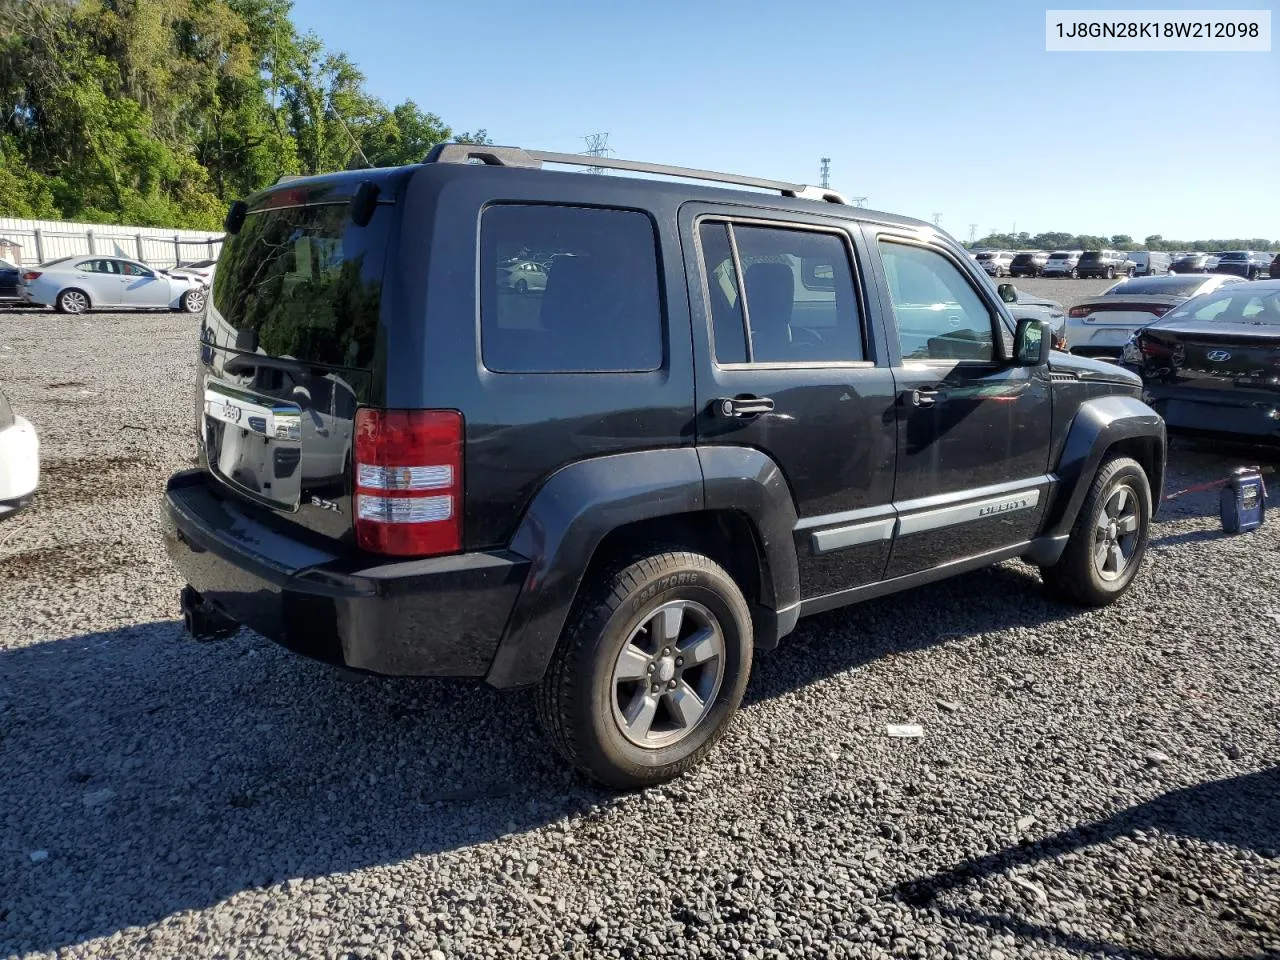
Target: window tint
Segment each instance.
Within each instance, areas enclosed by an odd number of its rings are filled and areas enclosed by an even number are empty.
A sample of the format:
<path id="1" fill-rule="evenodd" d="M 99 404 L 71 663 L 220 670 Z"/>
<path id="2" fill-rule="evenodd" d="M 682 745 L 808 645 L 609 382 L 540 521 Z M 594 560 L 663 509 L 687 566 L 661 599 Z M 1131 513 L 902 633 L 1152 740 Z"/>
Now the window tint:
<path id="1" fill-rule="evenodd" d="M 123 273 L 128 276 L 145 277 L 151 277 L 155 275 L 149 270 L 138 265 L 129 263 L 122 263 Z"/>
<path id="2" fill-rule="evenodd" d="M 1108 296 L 1159 295 L 1192 297 L 1205 281 L 1202 274 L 1190 277 L 1155 277 L 1124 281 L 1104 293 Z"/>
<path id="3" fill-rule="evenodd" d="M 662 319 L 654 232 L 650 219 L 639 212 L 540 205 L 497 205 L 484 211 L 481 229 L 481 336 L 484 365 L 492 371 L 514 373 L 653 371 L 662 366 Z"/>
<path id="4" fill-rule="evenodd" d="M 267 208 L 250 211 L 240 232 L 228 238 L 215 277 L 206 334 L 219 345 L 251 350 L 313 362 L 363 368 L 372 365 L 380 312 L 380 294 L 390 212 L 378 210 L 365 228 L 352 223 L 347 203 Z"/>
<path id="5" fill-rule="evenodd" d="M 1184 317 L 1189 315 L 1200 321 L 1214 321 L 1226 323 L 1246 323 L 1280 327 L 1280 291 L 1268 291 L 1260 293 L 1245 292 L 1237 288 L 1233 291 L 1207 295 L 1192 301 L 1168 317 Z"/>
<path id="6" fill-rule="evenodd" d="M 994 359 L 993 318 L 988 307 L 958 269 L 940 253 L 920 247 L 881 240 L 879 246 L 893 304 L 903 359 L 990 360 Z"/>

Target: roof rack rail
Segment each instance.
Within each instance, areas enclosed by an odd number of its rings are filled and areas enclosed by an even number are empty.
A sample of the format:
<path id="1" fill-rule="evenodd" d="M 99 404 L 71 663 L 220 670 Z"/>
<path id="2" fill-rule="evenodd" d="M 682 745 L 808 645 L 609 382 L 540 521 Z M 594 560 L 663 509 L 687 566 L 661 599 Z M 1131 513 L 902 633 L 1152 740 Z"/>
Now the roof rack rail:
<path id="1" fill-rule="evenodd" d="M 850 205 L 849 199 L 835 190 L 761 178 L 683 167 L 579 154 L 529 150 L 523 148 L 455 143 L 444 143 L 433 147 L 423 162 L 430 163 L 478 164 L 529 169 L 539 169 L 545 164 L 595 167 L 745 186 L 780 192 L 783 196 Z"/>

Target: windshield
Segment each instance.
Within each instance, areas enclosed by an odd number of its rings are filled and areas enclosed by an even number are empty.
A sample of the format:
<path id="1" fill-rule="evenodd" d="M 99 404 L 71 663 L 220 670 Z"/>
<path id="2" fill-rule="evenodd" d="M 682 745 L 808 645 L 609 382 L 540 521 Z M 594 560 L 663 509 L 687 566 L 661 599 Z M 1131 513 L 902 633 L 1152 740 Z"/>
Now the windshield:
<path id="1" fill-rule="evenodd" d="M 1213 293 L 1192 299 L 1164 317 L 1164 321 L 1179 319 L 1221 323 L 1230 323 L 1280 327 L 1280 288 L 1257 292 L 1244 289 L 1255 284 L 1239 284 L 1232 287 L 1230 291 Z"/>
<path id="2" fill-rule="evenodd" d="M 240 233 L 228 237 L 215 274 L 206 337 L 220 346 L 325 364 L 364 368 L 371 368 L 380 312 L 381 285 L 390 215 L 385 209 L 375 214 L 366 228 L 352 223 L 346 202 L 268 209 L 248 213 Z"/>

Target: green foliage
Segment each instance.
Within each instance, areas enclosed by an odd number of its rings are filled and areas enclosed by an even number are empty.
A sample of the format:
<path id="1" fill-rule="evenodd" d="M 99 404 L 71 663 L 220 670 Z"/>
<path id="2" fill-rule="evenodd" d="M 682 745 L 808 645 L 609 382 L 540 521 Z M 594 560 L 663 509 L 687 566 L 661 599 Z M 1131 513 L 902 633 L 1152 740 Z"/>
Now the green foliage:
<path id="1" fill-rule="evenodd" d="M 1021 232 L 1017 234 L 994 233 L 965 246 L 972 248 L 989 248 L 1019 250 L 1088 250 L 1115 249 L 1123 251 L 1137 250 L 1213 252 L 1227 250 L 1254 250 L 1259 251 L 1280 250 L 1280 240 L 1252 238 L 1213 239 L 1196 241 L 1166 240 L 1159 234 L 1147 236 L 1141 244 L 1137 243 L 1128 235 L 1077 235 L 1061 232 L 1046 232 L 1033 235 Z"/>
<path id="2" fill-rule="evenodd" d="M 409 100 L 390 108 L 365 90 L 363 73 L 344 53 L 327 50 L 315 34 L 300 35 L 289 18 L 292 0 L 0 0 L 0 215 L 217 229 L 228 202 L 272 184 L 280 175 L 416 162 L 436 143 L 456 137 L 442 119 Z M 456 138 L 488 141 L 483 131 Z"/>

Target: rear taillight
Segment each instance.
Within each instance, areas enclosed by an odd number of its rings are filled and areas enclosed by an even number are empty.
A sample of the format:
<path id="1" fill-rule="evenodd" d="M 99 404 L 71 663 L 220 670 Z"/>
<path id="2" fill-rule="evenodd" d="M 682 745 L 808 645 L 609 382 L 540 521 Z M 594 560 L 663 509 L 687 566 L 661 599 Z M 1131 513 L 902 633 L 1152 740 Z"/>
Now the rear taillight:
<path id="1" fill-rule="evenodd" d="M 1074 306 L 1068 309 L 1068 316 L 1077 319 L 1082 318 L 1090 314 L 1093 308 L 1088 306 Z"/>
<path id="2" fill-rule="evenodd" d="M 462 470 L 463 418 L 457 411 L 431 410 L 381 410 L 364 408 L 357 411 L 354 458 L 355 514 L 356 539 L 360 549 L 391 556 L 428 556 L 460 551 L 462 540 Z"/>
<path id="3" fill-rule="evenodd" d="M 39 278 L 43 274 L 39 271 L 28 271 L 21 274 L 21 279 L 25 282 L 30 282 Z"/>

